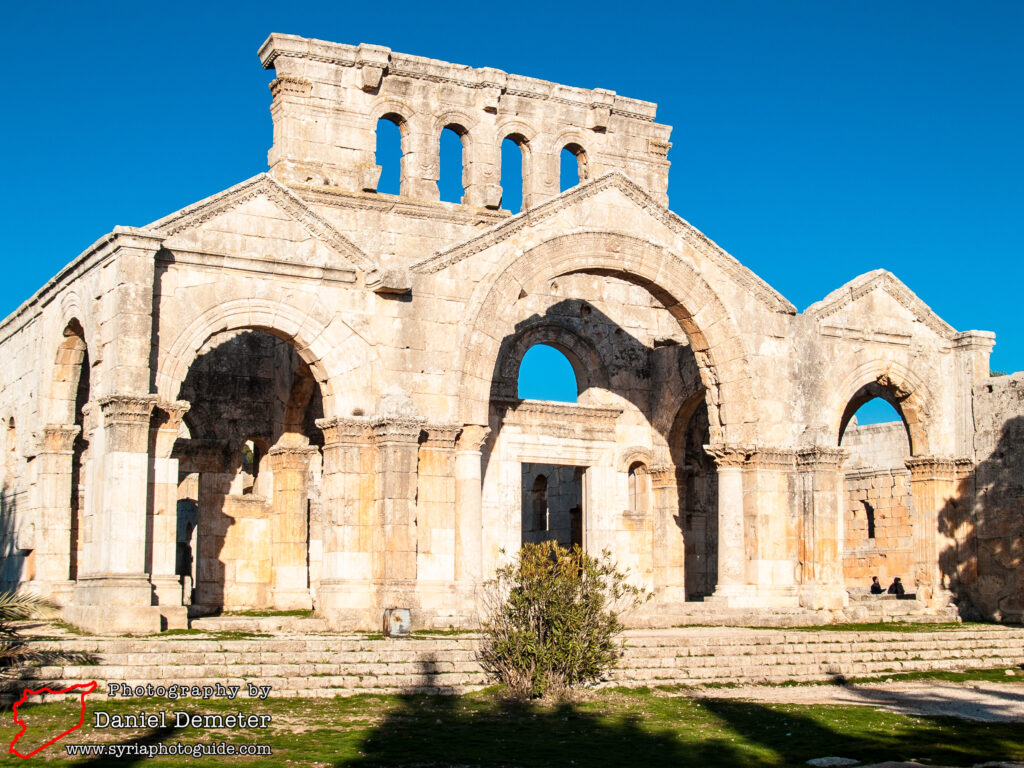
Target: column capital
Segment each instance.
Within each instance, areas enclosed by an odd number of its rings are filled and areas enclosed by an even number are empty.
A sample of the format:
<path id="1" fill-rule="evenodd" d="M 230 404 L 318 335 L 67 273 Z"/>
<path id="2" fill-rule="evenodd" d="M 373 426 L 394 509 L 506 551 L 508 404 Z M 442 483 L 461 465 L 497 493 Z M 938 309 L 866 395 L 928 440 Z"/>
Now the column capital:
<path id="1" fill-rule="evenodd" d="M 754 446 L 723 443 L 718 443 L 703 446 L 704 450 L 715 462 L 719 469 L 735 469 L 742 468 L 748 461 L 755 450 Z"/>
<path id="2" fill-rule="evenodd" d="M 427 423 L 422 427 L 427 436 L 425 446 L 431 448 L 442 450 L 454 450 L 459 433 L 462 428 L 462 424 L 452 423 L 436 423 L 438 424 Z"/>
<path id="3" fill-rule="evenodd" d="M 316 426 L 324 432 L 325 447 L 340 444 L 364 444 L 369 442 L 370 436 L 370 421 L 364 417 L 336 417 L 332 418 L 322 418 L 315 421 Z"/>
<path id="4" fill-rule="evenodd" d="M 135 394 L 127 395 L 115 394 L 101 398 L 98 403 L 103 415 L 104 428 L 108 436 L 108 450 L 115 452 L 138 453 L 148 453 L 148 434 L 151 415 L 158 396 L 150 394 Z"/>
<path id="5" fill-rule="evenodd" d="M 795 449 L 766 446 L 756 446 L 750 458 L 750 463 L 757 468 L 777 470 L 791 470 L 795 468 L 797 453 Z"/>
<path id="6" fill-rule="evenodd" d="M 373 438 L 376 443 L 417 443 L 425 424 L 425 420 L 417 417 L 397 416 L 387 416 L 374 419 L 371 423 Z"/>
<path id="7" fill-rule="evenodd" d="M 483 445 L 491 431 L 489 427 L 472 424 L 468 424 L 463 426 L 457 441 L 457 452 L 479 453 Z"/>
<path id="8" fill-rule="evenodd" d="M 43 433 L 42 452 L 49 453 L 72 453 L 75 440 L 81 431 L 81 427 L 74 425 L 51 425 L 44 426 Z"/>
<path id="9" fill-rule="evenodd" d="M 191 405 L 188 401 L 180 400 L 175 401 L 157 400 L 152 415 L 154 428 L 177 432 L 185 414 L 190 410 Z"/>
<path id="10" fill-rule="evenodd" d="M 314 446 L 284 446 L 278 445 L 271 448 L 267 453 L 271 471 L 275 472 L 288 469 L 299 470 L 305 472 L 308 468 L 309 462 L 313 454 L 317 453 L 318 449 Z"/>
<path id="11" fill-rule="evenodd" d="M 677 474 L 676 467 L 672 465 L 658 465 L 660 466 L 651 467 L 648 471 L 651 478 L 652 487 L 657 488 L 674 486 L 677 482 Z"/>
<path id="12" fill-rule="evenodd" d="M 954 479 L 957 466 L 957 461 L 954 457 L 944 456 L 927 455 L 911 457 L 904 462 L 911 474 L 911 480 L 944 479 Z"/>
<path id="13" fill-rule="evenodd" d="M 796 466 L 801 469 L 828 469 L 839 470 L 849 455 L 849 451 L 839 448 L 831 448 L 815 446 L 807 448 L 801 448 L 796 451 Z"/>

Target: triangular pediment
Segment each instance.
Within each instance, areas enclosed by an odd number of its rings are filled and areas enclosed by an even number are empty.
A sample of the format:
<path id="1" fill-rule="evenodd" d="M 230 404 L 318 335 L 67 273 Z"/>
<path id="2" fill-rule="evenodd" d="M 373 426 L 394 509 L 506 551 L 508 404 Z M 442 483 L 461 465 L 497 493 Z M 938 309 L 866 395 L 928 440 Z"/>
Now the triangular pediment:
<path id="1" fill-rule="evenodd" d="M 620 207 L 624 201 L 640 215 L 651 217 L 679 237 L 700 256 L 707 259 L 765 303 L 771 310 L 795 314 L 797 309 L 777 291 L 689 223 L 667 208 L 634 182 L 619 172 L 613 171 L 578 185 L 545 202 L 524 211 L 488 228 L 473 238 L 443 250 L 413 265 L 411 271 L 428 274 L 439 272 L 488 249 L 498 243 L 538 227 L 547 220 L 572 209 L 595 204 L 595 198 L 604 197 L 609 190 L 620 192 Z"/>
<path id="2" fill-rule="evenodd" d="M 170 250 L 191 248 L 215 252 L 230 250 L 231 254 L 262 258 L 270 251 L 274 260 L 307 262 L 325 261 L 313 252 L 318 248 L 327 248 L 331 253 L 344 259 L 346 263 L 339 265 L 333 257 L 327 267 L 353 267 L 368 273 L 377 269 L 375 262 L 331 224 L 296 195 L 266 174 L 261 174 L 148 225 L 144 229 L 166 238 L 163 245 Z M 239 253 L 249 242 L 253 242 L 252 253 Z M 310 247 L 304 249 L 298 245 L 309 241 Z M 278 223 L 268 229 L 267 222 Z"/>
<path id="3" fill-rule="evenodd" d="M 956 330 L 941 318 L 894 275 L 886 270 L 879 269 L 864 274 L 843 285 L 820 301 L 808 307 L 804 314 L 815 319 L 821 324 L 850 324 L 848 316 L 854 305 L 867 301 L 873 293 L 878 292 L 887 297 L 909 314 L 914 321 L 921 323 L 942 338 L 951 339 L 957 334 Z"/>

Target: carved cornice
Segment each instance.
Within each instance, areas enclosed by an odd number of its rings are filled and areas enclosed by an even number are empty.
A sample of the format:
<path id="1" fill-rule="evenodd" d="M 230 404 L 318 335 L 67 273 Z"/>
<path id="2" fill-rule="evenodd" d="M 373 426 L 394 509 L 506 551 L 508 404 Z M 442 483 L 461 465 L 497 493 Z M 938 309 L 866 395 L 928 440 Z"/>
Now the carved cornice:
<path id="1" fill-rule="evenodd" d="M 816 447 L 803 448 L 796 451 L 796 464 L 799 469 L 834 469 L 838 470 L 849 456 L 849 451 L 839 448 Z"/>
<path id="2" fill-rule="evenodd" d="M 280 96 L 291 95 L 302 97 L 309 96 L 312 88 L 312 83 L 309 79 L 291 76 L 279 76 L 268 85 L 274 99 Z"/>
<path id="3" fill-rule="evenodd" d="M 912 480 L 943 479 L 952 479 L 955 475 L 957 468 L 957 459 L 953 457 L 928 455 L 912 457 L 904 462 L 910 471 Z"/>
<path id="4" fill-rule="evenodd" d="M 953 340 L 957 335 L 956 331 L 919 298 L 894 275 L 884 270 L 879 269 L 857 277 L 831 293 L 823 299 L 807 308 L 805 314 L 816 319 L 819 323 L 857 301 L 877 288 L 882 290 L 910 312 L 917 320 L 925 325 L 937 335 L 948 340 Z"/>
<path id="5" fill-rule="evenodd" d="M 356 267 L 368 273 L 378 269 L 378 265 L 291 190 L 264 173 L 252 178 L 211 197 L 187 207 L 176 213 L 147 225 L 146 229 L 157 233 L 166 238 L 196 227 L 260 196 L 268 198 L 300 224 L 308 233 L 326 244 Z"/>
<path id="6" fill-rule="evenodd" d="M 72 453 L 74 442 L 81 431 L 81 427 L 74 425 L 47 425 L 43 430 L 41 452 L 52 453 Z"/>
<path id="7" fill-rule="evenodd" d="M 623 412 L 621 408 L 585 405 L 552 401 L 530 400 L 509 400 L 497 398 L 492 398 L 492 404 L 499 406 L 504 406 L 509 409 L 508 416 L 518 416 L 532 414 L 538 414 L 562 418 L 577 419 L 598 422 L 609 422 L 614 423 Z"/>
<path id="8" fill-rule="evenodd" d="M 543 203 L 493 226 L 476 237 L 440 252 L 411 266 L 413 272 L 431 274 L 442 270 L 507 239 L 570 206 L 586 200 L 608 189 L 618 189 L 640 208 L 678 235 L 695 251 L 708 259 L 774 311 L 795 314 L 796 308 L 763 280 L 686 221 L 662 205 L 648 193 L 619 171 L 612 171 L 583 183 Z"/>
<path id="9" fill-rule="evenodd" d="M 323 431 L 326 447 L 341 444 L 365 444 L 369 442 L 371 433 L 369 419 L 357 417 L 346 418 L 342 417 L 317 419 L 314 424 Z"/>
<path id="10" fill-rule="evenodd" d="M 732 444 L 712 444 L 703 446 L 704 450 L 715 462 L 719 469 L 729 469 L 742 468 L 750 459 L 756 449 L 752 446 Z"/>
<path id="11" fill-rule="evenodd" d="M 423 429 L 427 435 L 425 446 L 430 448 L 444 450 L 454 450 L 459 434 L 463 428 L 461 424 L 454 423 L 448 424 L 443 423 L 433 424 L 424 424 Z"/>
<path id="12" fill-rule="evenodd" d="M 477 425 L 464 425 L 457 441 L 457 452 L 479 453 L 483 445 L 491 431 L 489 427 Z"/>

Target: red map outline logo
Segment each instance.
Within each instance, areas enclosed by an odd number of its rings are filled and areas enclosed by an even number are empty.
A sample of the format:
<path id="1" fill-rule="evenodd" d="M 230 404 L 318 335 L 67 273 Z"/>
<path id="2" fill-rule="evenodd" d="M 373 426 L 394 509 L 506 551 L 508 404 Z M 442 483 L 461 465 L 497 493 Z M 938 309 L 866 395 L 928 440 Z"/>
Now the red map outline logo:
<path id="1" fill-rule="evenodd" d="M 84 723 L 86 710 L 86 695 L 93 692 L 97 686 L 97 680 L 86 683 L 73 685 L 65 689 L 57 690 L 46 687 L 39 689 L 25 689 L 21 698 L 13 706 L 13 717 L 16 725 L 20 725 L 20 730 L 10 743 L 9 752 L 18 756 L 23 759 L 27 759 L 81 727 Z M 29 696 L 46 692 L 53 694 L 62 694 L 69 693 L 78 689 L 82 689 L 80 694 L 81 709 L 79 722 L 75 725 L 37 748 L 25 756 L 18 752 L 15 745 L 28 728 L 27 724 L 18 717 L 18 707 L 26 702 Z"/>

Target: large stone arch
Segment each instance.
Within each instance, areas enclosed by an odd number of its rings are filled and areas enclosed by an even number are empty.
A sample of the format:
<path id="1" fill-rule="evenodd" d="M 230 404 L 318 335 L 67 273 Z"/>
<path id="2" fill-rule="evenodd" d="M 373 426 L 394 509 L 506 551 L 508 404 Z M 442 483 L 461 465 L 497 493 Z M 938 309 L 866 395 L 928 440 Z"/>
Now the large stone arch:
<path id="1" fill-rule="evenodd" d="M 839 385 L 832 390 L 829 409 L 831 417 L 830 432 L 840 442 L 850 419 L 863 404 L 876 397 L 880 397 L 891 403 L 902 416 L 907 430 L 912 455 L 925 455 L 929 453 L 930 439 L 930 421 L 934 408 L 932 396 L 923 379 L 911 369 L 899 362 L 891 360 L 873 360 L 861 364 L 844 376 Z"/>
<path id="2" fill-rule="evenodd" d="M 672 252 L 646 240 L 616 232 L 584 232 L 555 237 L 523 253 L 512 250 L 490 276 L 478 286 L 467 309 L 467 321 L 455 371 L 460 417 L 464 423 L 487 424 L 492 375 L 502 340 L 513 330 L 505 318 L 506 309 L 514 305 L 529 284 L 577 272 L 614 276 L 645 287 L 667 308 L 687 335 L 697 360 L 707 394 L 713 440 L 743 440 L 751 436 L 738 433 L 755 420 L 747 399 L 730 402 L 723 419 L 721 385 L 726 383 L 749 392 L 751 377 L 746 356 L 731 314 L 711 287 L 692 266 Z"/>
<path id="3" fill-rule="evenodd" d="M 171 401 L 176 400 L 190 368 L 203 344 L 215 334 L 234 330 L 256 330 L 266 332 L 291 343 L 320 386 L 327 418 L 338 414 L 335 409 L 342 408 L 335 385 L 339 377 L 366 364 L 368 357 L 368 344 L 337 319 L 326 321 L 333 315 L 315 300 L 310 307 L 301 309 L 288 302 L 249 297 L 232 300 L 211 306 L 187 323 L 165 351 L 161 351 L 156 372 L 156 392 L 162 400 Z M 369 383 L 354 376 L 353 386 L 346 386 L 346 394 L 352 396 L 359 404 L 369 404 Z"/>

